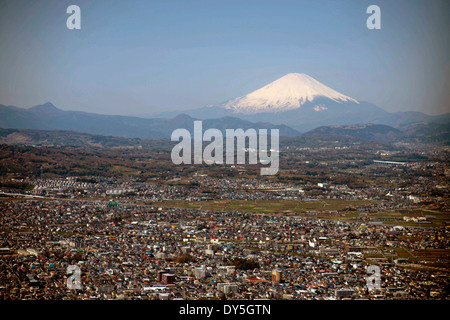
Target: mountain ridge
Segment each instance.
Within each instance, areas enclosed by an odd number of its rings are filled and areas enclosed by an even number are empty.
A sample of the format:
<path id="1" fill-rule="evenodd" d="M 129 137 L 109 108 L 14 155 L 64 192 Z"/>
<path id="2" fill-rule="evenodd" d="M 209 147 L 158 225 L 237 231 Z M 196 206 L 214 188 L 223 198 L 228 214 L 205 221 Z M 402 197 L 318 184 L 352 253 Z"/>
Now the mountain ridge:
<path id="1" fill-rule="evenodd" d="M 104 115 L 92 113 L 75 111 L 66 111 L 59 109 L 50 103 L 46 103 L 28 109 L 9 106 L 0 105 L 0 128 L 50 130 L 63 130 L 107 136 L 117 136 L 131 138 L 153 139 L 170 138 L 172 131 L 178 128 L 186 128 L 192 132 L 194 120 L 199 120 L 186 114 L 181 114 L 169 119 L 165 118 L 155 118 L 149 119 L 129 116 L 111 115 Z M 280 124 L 275 125 L 268 122 L 253 122 L 238 118 L 232 117 L 220 117 L 222 118 L 209 119 L 203 120 L 203 126 L 205 130 L 209 128 L 216 128 L 222 130 L 229 128 L 241 128 L 245 130 L 250 128 L 259 129 L 280 129 L 280 136 L 298 136 L 300 133 L 286 125 Z M 233 126 L 229 126 L 232 122 Z"/>
<path id="2" fill-rule="evenodd" d="M 229 128 L 280 129 L 281 136 L 295 136 L 321 126 L 360 124 L 370 123 L 397 127 L 414 122 L 427 122 L 446 123 L 450 122 L 450 113 L 434 116 L 412 111 L 391 113 L 369 102 L 360 101 L 340 93 L 322 84 L 306 74 L 290 73 L 248 94 L 218 105 L 164 114 L 151 118 L 146 118 L 133 116 L 107 115 L 78 111 L 66 111 L 58 108 L 49 102 L 26 109 L 13 106 L 0 105 L 0 127 L 7 128 L 37 129 L 44 130 L 68 130 L 94 134 L 151 139 L 168 138 L 175 128 L 193 128 L 193 120 L 203 120 L 205 128 L 218 128 L 222 130 Z"/>
<path id="3" fill-rule="evenodd" d="M 397 129 L 387 125 L 379 124 L 356 124 L 336 126 L 322 126 L 314 129 L 302 134 L 302 137 L 311 137 L 316 135 L 329 136 L 338 135 L 351 137 L 370 141 L 374 141 L 384 143 L 394 143 L 398 142 L 411 143 L 437 143 L 450 144 L 450 123 L 445 124 L 433 123 L 418 123 L 404 125 Z"/>

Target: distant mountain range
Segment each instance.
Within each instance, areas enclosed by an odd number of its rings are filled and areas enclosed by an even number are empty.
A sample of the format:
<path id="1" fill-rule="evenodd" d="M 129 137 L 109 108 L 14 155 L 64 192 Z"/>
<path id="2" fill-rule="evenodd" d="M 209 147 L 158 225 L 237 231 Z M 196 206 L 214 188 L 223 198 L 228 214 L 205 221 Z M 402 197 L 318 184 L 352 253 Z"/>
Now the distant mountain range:
<path id="1" fill-rule="evenodd" d="M 404 112 L 390 113 L 370 103 L 359 101 L 334 90 L 305 74 L 290 73 L 255 91 L 219 105 L 184 111 L 185 113 L 165 113 L 153 118 L 99 114 L 76 111 L 65 111 L 56 107 L 50 102 L 27 109 L 11 106 L 0 105 L 0 128 L 74 131 L 96 135 L 146 139 L 170 138 L 172 131 L 182 127 L 192 132 L 195 119 L 203 119 L 203 129 L 216 128 L 221 130 L 230 129 L 279 129 L 281 136 L 294 137 L 306 132 L 310 134 L 334 134 L 347 135 L 369 140 L 388 141 L 406 137 L 405 129 L 414 134 L 421 130 L 422 134 L 416 137 L 420 140 L 427 136 L 433 141 L 446 141 L 444 133 L 450 121 L 450 113 L 438 116 L 433 116 L 418 112 Z M 437 133 L 442 134 L 441 138 L 435 137 Z"/>
<path id="2" fill-rule="evenodd" d="M 257 90 L 245 95 L 218 105 L 183 111 L 190 116 L 201 119 L 205 119 L 228 116 L 237 117 L 250 121 L 257 121 L 270 122 L 274 124 L 285 124 L 302 133 L 320 126 L 341 125 L 360 123 L 364 124 L 369 123 L 397 126 L 409 123 L 422 122 L 448 123 L 450 119 L 450 113 L 437 116 L 433 116 L 418 112 L 401 112 L 391 113 L 371 103 L 360 101 L 333 90 L 306 74 L 290 73 Z M 166 112 L 157 115 L 163 117 L 173 117 L 178 112 Z"/>
<path id="3" fill-rule="evenodd" d="M 39 145 L 109 147 L 143 145 L 142 139 L 170 139 L 171 132 L 178 128 L 185 128 L 193 133 L 193 124 L 196 119 L 186 114 L 181 114 L 171 118 L 159 118 L 147 119 L 136 117 L 102 115 L 92 113 L 60 110 L 50 103 L 26 109 L 0 105 L 0 129 L 0 143 L 13 144 L 24 144 Z M 445 122 L 447 115 L 439 117 L 426 116 L 415 113 L 397 113 L 392 116 L 396 127 L 373 123 L 362 123 L 341 125 L 321 126 L 308 131 L 303 134 L 285 125 L 276 125 L 266 122 L 251 122 L 235 117 L 225 116 L 220 118 L 203 120 L 203 130 L 210 128 L 216 128 L 223 131 L 228 128 L 257 129 L 280 129 L 280 136 L 291 137 L 301 136 L 306 137 L 330 135 L 346 136 L 370 141 L 385 142 L 401 141 L 406 142 L 435 142 L 448 144 L 450 140 L 450 121 Z M 441 122 L 412 122 L 412 119 L 437 120 Z"/>
<path id="4" fill-rule="evenodd" d="M 165 118 L 158 118 L 148 119 L 128 116 L 106 115 L 75 111 L 64 111 L 55 107 L 54 105 L 50 102 L 27 109 L 10 106 L 0 105 L 0 128 L 28 129 L 49 130 L 65 130 L 107 136 L 150 139 L 170 138 L 172 131 L 178 128 L 184 128 L 192 132 L 195 119 L 185 114 L 181 114 L 169 119 Z M 241 128 L 245 130 L 250 128 L 259 129 L 280 129 L 280 136 L 298 136 L 299 132 L 285 125 L 275 125 L 270 123 L 256 122 L 252 122 L 234 117 L 226 117 L 204 120 L 203 123 L 203 131 L 212 128 L 216 128 L 220 130 Z"/>

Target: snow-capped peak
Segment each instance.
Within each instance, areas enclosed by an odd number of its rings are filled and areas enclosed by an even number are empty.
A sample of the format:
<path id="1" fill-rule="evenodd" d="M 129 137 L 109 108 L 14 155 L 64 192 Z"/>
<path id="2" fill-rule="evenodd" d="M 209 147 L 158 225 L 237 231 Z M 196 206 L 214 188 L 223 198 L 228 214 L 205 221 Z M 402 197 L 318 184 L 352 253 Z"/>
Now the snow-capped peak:
<path id="1" fill-rule="evenodd" d="M 228 102 L 223 105 L 226 109 L 231 109 L 238 113 L 249 113 L 272 112 L 284 111 L 299 108 L 307 101 L 311 102 L 318 97 L 325 97 L 337 102 L 352 102 L 359 103 L 358 101 L 350 97 L 344 95 L 324 85 L 308 75 L 301 73 L 290 73 L 267 85 L 244 96 L 235 99 Z"/>

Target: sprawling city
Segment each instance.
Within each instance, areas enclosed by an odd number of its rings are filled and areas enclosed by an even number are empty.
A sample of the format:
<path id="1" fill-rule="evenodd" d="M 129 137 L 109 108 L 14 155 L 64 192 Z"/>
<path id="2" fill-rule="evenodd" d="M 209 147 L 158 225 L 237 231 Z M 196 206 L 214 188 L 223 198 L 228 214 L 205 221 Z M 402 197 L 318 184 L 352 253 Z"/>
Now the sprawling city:
<path id="1" fill-rule="evenodd" d="M 2 146 L 1 245 L 0 293 L 3 299 L 40 299 L 61 300 L 70 299 L 173 300 L 274 299 L 278 300 L 381 299 L 448 299 L 450 264 L 448 234 L 449 228 L 448 178 L 450 174 L 447 146 L 362 143 L 344 137 L 320 138 L 312 143 L 294 138 L 282 142 L 280 172 L 277 176 L 261 176 L 253 165 L 173 166 L 168 155 L 169 141 L 156 149 L 139 147 L 98 150 L 82 148 Z M 379 285 L 370 287 L 368 266 L 379 266 Z M 103 169 L 112 156 L 118 165 Z M 24 166 L 29 170 L 24 177 Z M 283 170 L 289 162 L 289 170 Z"/>

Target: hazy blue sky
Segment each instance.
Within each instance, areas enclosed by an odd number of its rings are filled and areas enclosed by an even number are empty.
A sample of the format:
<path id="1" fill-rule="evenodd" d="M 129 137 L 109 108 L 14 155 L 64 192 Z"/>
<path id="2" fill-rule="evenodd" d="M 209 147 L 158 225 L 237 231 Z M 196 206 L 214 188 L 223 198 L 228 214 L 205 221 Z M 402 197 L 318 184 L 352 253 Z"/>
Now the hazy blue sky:
<path id="1" fill-rule="evenodd" d="M 180 1 L 80 0 L 30 1 L 0 1 L 0 104 L 28 107 L 50 101 L 61 109 L 86 111 L 109 114 L 140 114 L 194 108 L 223 102 L 254 90 L 290 72 L 306 73 L 339 92 L 357 99 L 374 103 L 389 111 L 419 110 L 429 114 L 449 112 L 450 72 L 450 1 L 422 0 L 290 1 L 213 1 Z M 66 29 L 66 7 L 76 3 L 81 9 L 81 30 Z M 371 3 L 381 7 L 381 30 L 370 30 L 366 28 L 367 8 Z"/>

